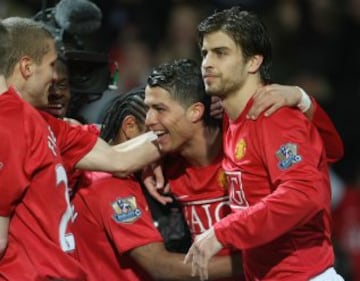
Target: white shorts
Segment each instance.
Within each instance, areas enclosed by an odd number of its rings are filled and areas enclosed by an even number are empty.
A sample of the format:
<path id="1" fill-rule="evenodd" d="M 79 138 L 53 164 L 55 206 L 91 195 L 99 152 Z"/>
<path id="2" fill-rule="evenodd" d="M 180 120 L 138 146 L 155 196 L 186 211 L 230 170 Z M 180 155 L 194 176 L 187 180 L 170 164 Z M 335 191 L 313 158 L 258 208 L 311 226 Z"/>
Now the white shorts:
<path id="1" fill-rule="evenodd" d="M 343 277 L 338 274 L 337 273 L 333 267 L 331 267 L 326 270 L 318 275 L 310 279 L 309 281 L 344 281 Z"/>

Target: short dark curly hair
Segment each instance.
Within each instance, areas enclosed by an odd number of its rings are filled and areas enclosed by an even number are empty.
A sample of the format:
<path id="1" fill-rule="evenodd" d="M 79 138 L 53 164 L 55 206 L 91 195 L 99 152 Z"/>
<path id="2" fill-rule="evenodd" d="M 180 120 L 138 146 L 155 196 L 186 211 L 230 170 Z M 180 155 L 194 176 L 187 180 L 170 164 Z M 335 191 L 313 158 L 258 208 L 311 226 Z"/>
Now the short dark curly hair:
<path id="1" fill-rule="evenodd" d="M 149 87 L 161 87 L 168 91 L 171 96 L 176 100 L 185 108 L 186 108 L 197 102 L 203 103 L 205 107 L 204 120 L 205 124 L 209 126 L 218 126 L 220 121 L 210 116 L 211 97 L 206 94 L 201 72 L 199 65 L 194 60 L 188 59 L 179 59 L 171 62 L 162 64 L 159 66 L 154 68 L 148 78 L 147 82 Z"/>

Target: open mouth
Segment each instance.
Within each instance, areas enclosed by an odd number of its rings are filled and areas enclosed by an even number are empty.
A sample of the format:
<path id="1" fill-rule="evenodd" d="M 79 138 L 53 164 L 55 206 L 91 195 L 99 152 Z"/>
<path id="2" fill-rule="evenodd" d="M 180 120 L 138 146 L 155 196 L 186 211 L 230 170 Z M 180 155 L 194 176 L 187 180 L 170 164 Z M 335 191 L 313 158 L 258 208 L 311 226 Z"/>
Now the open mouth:
<path id="1" fill-rule="evenodd" d="M 166 131 L 160 130 L 162 131 L 158 130 L 157 131 L 153 131 L 155 135 L 156 134 L 158 138 L 158 142 L 159 141 L 161 142 L 164 138 L 164 136 L 168 135 L 168 132 Z"/>
<path id="2" fill-rule="evenodd" d="M 58 117 L 63 117 L 65 109 L 64 104 L 58 103 L 54 103 L 52 104 L 48 104 L 45 109 L 49 113 Z"/>

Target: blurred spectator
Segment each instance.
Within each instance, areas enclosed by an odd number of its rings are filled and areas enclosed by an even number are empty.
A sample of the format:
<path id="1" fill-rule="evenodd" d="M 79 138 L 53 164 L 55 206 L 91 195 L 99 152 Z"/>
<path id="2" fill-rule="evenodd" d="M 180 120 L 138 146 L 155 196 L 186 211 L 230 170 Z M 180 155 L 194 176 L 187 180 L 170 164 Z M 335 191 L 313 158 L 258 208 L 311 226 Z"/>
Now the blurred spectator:
<path id="1" fill-rule="evenodd" d="M 360 166 L 358 166 L 358 179 L 351 185 L 347 187 L 343 198 L 338 207 L 334 209 L 333 216 L 334 227 L 333 231 L 334 237 L 338 243 L 338 247 L 346 256 L 348 258 L 349 264 L 342 265 L 344 273 L 348 274 L 350 278 L 345 280 L 360 281 L 360 205 Z"/>
<path id="2" fill-rule="evenodd" d="M 173 6 L 169 14 L 167 28 L 165 37 L 160 42 L 156 56 L 157 60 L 156 63 L 160 64 L 172 60 L 182 58 L 189 58 L 199 62 L 200 54 L 197 45 L 197 32 L 196 27 L 202 17 L 201 10 L 204 11 L 205 6 L 197 6 L 193 4 L 189 4 L 188 2 L 181 2 Z"/>
<path id="3" fill-rule="evenodd" d="M 119 68 L 119 77 L 117 83 L 118 90 L 120 93 L 124 93 L 133 88 L 141 85 L 145 84 L 148 75 L 152 64 L 152 55 L 150 49 L 146 43 L 140 39 L 135 38 L 126 40 L 114 46 L 110 53 L 110 59 L 116 62 Z"/>

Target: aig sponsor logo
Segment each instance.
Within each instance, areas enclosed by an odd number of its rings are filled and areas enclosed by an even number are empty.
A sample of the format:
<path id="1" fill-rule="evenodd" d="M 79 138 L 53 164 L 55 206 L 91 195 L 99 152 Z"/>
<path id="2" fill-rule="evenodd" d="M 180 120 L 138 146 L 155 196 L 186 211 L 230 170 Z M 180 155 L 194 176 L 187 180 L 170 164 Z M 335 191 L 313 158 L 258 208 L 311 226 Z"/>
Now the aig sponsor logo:
<path id="1" fill-rule="evenodd" d="M 202 233 L 207 230 L 215 223 L 219 221 L 224 217 L 229 214 L 231 210 L 229 203 L 229 197 L 225 196 L 208 200 L 202 200 L 187 202 L 184 206 L 185 218 L 189 226 L 192 235 L 197 235 Z"/>

